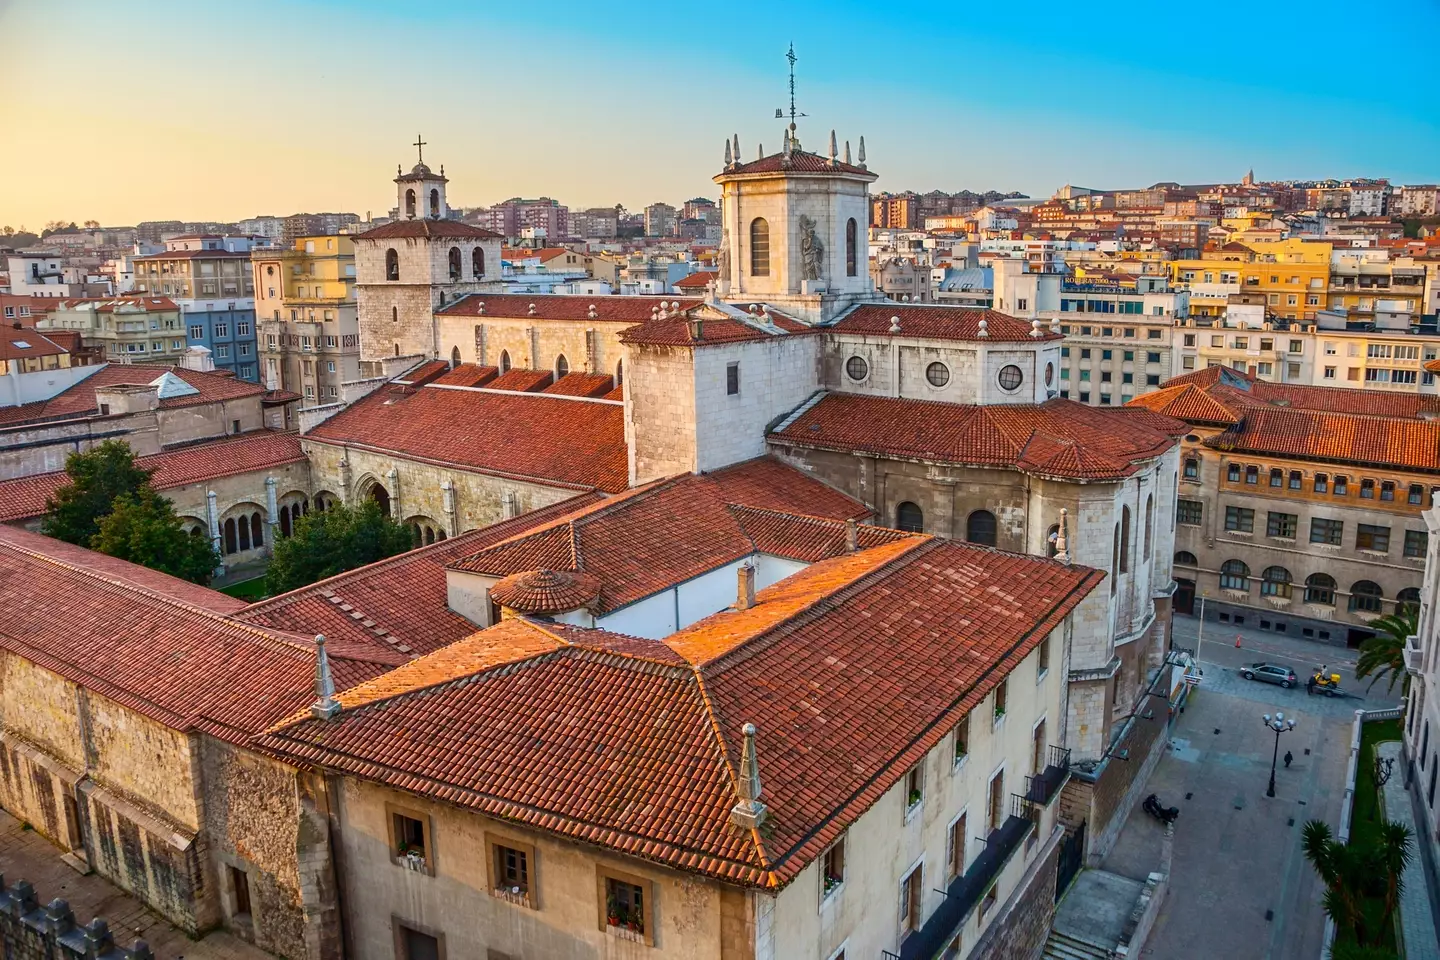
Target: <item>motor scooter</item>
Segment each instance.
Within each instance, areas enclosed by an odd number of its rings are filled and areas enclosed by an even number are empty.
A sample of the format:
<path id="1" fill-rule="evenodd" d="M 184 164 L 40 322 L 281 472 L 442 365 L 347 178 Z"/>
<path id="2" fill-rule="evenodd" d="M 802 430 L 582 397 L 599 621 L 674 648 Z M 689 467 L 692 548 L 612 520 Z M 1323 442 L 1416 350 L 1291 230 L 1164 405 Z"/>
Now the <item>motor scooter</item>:
<path id="1" fill-rule="evenodd" d="M 1163 823 L 1168 824 L 1174 823 L 1179 813 L 1178 807 L 1166 807 L 1162 805 L 1156 794 L 1149 794 L 1143 802 L 1143 807 L 1146 813 Z"/>

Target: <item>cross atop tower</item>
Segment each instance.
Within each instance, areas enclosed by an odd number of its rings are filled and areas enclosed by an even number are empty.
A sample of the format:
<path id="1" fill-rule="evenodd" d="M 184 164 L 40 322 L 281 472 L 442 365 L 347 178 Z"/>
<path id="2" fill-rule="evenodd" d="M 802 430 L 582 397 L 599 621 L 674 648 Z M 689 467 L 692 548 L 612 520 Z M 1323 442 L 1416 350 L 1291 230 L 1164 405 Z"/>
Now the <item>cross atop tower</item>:
<path id="1" fill-rule="evenodd" d="M 423 165 L 423 146 L 427 145 L 425 141 L 421 138 L 421 135 L 417 133 L 417 140 L 414 144 L 417 148 L 418 162 Z"/>
<path id="2" fill-rule="evenodd" d="M 804 117 L 808 114 L 797 111 L 795 95 L 795 65 L 798 59 L 794 52 L 793 41 L 789 47 L 786 56 L 789 66 L 789 117 L 790 121 L 786 137 L 788 142 L 796 140 L 796 117 Z M 777 108 L 775 113 L 776 119 L 783 119 L 785 115 L 784 108 Z"/>

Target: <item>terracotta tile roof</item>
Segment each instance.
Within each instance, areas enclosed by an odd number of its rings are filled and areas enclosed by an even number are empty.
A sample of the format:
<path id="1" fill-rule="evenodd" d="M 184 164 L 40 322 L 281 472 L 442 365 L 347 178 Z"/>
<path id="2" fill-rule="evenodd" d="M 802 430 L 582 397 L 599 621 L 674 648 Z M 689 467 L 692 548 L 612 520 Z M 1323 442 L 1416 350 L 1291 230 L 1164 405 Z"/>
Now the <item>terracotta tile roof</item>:
<path id="1" fill-rule="evenodd" d="M 0 527 L 0 647 L 176 730 L 200 730 L 237 744 L 313 701 L 314 653 L 310 639 L 257 628 L 222 614 L 234 608 L 234 601 L 206 589 L 16 528 Z M 362 651 L 358 658 L 336 649 L 332 661 L 339 682 L 349 684 L 377 676 L 393 665 Z"/>
<path id="2" fill-rule="evenodd" d="M 705 474 L 723 501 L 730 504 L 802 515 L 840 520 L 847 519 L 866 520 L 871 512 L 863 503 L 829 486 L 817 479 L 771 457 L 758 457 Z"/>
<path id="3" fill-rule="evenodd" d="M 606 398 L 614 389 L 613 378 L 607 374 L 591 374 L 575 372 L 568 374 L 541 390 L 542 393 L 595 398 Z"/>
<path id="4" fill-rule="evenodd" d="M 173 409 L 253 396 L 258 397 L 266 392 L 263 386 L 226 375 L 188 370 L 177 366 L 107 364 L 78 383 L 48 400 L 0 409 L 0 428 L 33 422 L 97 416 L 99 412 L 95 392 L 96 388 L 120 385 L 144 385 L 170 371 L 190 385 L 198 389 L 199 393 L 162 399 L 159 404 L 161 409 Z"/>
<path id="5" fill-rule="evenodd" d="M 593 296 L 546 294 L 498 294 L 483 293 L 468 295 L 436 312 L 441 316 L 487 316 L 516 319 L 531 317 L 548 320 L 637 323 L 648 320 L 663 298 L 648 296 L 599 295 Z M 683 310 L 700 304 L 699 299 L 679 299 Z M 592 305 L 597 315 L 592 319 L 589 314 Z M 530 313 L 531 304 L 536 312 Z"/>
<path id="6" fill-rule="evenodd" d="M 490 599 L 504 607 L 530 614 L 549 614 L 594 607 L 599 602 L 600 582 L 598 578 L 582 571 L 540 569 L 522 572 L 501 579 L 490 588 Z"/>
<path id="7" fill-rule="evenodd" d="M 741 320 L 729 315 L 720 315 L 714 310 L 703 309 L 699 312 L 666 314 L 629 328 L 621 333 L 620 340 L 626 344 L 668 346 L 700 346 L 773 339 L 778 336 L 817 334 L 818 329 L 797 321 L 773 309 L 762 315 L 756 314 L 754 320 Z M 696 337 L 691 321 L 699 319 L 701 336 Z"/>
<path id="8" fill-rule="evenodd" d="M 682 290 L 691 290 L 704 291 L 710 283 L 718 280 L 718 271 L 697 271 L 673 283 L 675 288 Z"/>
<path id="9" fill-rule="evenodd" d="M 306 460 L 295 432 L 275 432 L 262 430 L 217 439 L 138 458 L 137 465 L 152 472 L 151 485 L 161 491 L 195 483 L 267 469 Z M 58 488 L 69 483 L 69 477 L 63 470 L 0 481 L 0 524 L 38 517 L 45 512 L 47 501 Z"/>
<path id="10" fill-rule="evenodd" d="M 557 392 L 543 390 L 553 382 L 553 375 L 552 371 L 533 370 L 517 367 L 499 376 L 485 385 L 486 389 L 525 392 Z"/>
<path id="11" fill-rule="evenodd" d="M 396 221 L 376 227 L 354 236 L 354 240 L 371 240 L 375 241 L 412 238 L 417 239 L 500 239 L 501 235 L 488 230 L 455 220 L 441 219 L 406 219 Z"/>
<path id="12" fill-rule="evenodd" d="M 1238 412 L 1212 396 L 1202 387 L 1192 383 L 1169 385 L 1137 397 L 1128 403 L 1127 407 L 1144 409 L 1191 423 L 1210 425 L 1228 425 L 1238 422 L 1240 416 Z"/>
<path id="13" fill-rule="evenodd" d="M 1416 394 L 1332 387 L 1272 383 L 1231 368 L 1216 366 L 1168 380 L 1163 389 L 1136 397 L 1129 405 L 1142 407 L 1190 422 L 1211 425 L 1227 425 L 1238 422 L 1251 409 L 1288 408 L 1340 414 L 1354 414 L 1416 419 L 1440 416 L 1440 398 Z"/>
<path id="14" fill-rule="evenodd" d="M 861 167 L 838 161 L 831 167 L 828 157 L 800 150 L 792 153 L 787 166 L 783 153 L 777 153 L 749 162 L 728 167 L 713 178 L 718 181 L 727 177 L 751 174 L 784 172 L 793 173 L 837 173 L 862 176 L 872 180 L 877 179 L 878 175 Z"/>
<path id="15" fill-rule="evenodd" d="M 497 367 L 472 364 L 461 364 L 430 382 L 436 385 L 442 385 L 476 387 L 485 386 L 497 376 L 499 372 Z"/>
<path id="16" fill-rule="evenodd" d="M 897 782 L 1045 638 L 1104 576 L 1098 571 L 920 536 L 820 562 L 760 593 L 755 608 L 710 616 L 662 643 L 521 619 L 511 619 L 340 697 L 345 708 L 330 722 L 300 716 L 260 738 L 260 747 L 292 763 L 316 764 L 687 871 L 769 889 L 786 885 Z M 742 830 L 731 823 L 742 725 L 758 724 L 757 749 L 770 817 L 761 831 Z"/>
<path id="17" fill-rule="evenodd" d="M 1023 343 L 1063 339 L 1063 335 L 1041 328 L 1041 337 L 1032 337 L 1032 323 L 992 310 L 977 310 L 958 307 L 886 302 L 856 306 L 833 324 L 831 329 L 841 333 L 908 337 L 945 340 Z M 891 335 L 892 318 L 899 316 L 902 332 Z M 986 320 L 988 337 L 979 338 L 979 321 Z"/>
<path id="18" fill-rule="evenodd" d="M 828 393 L 769 436 L 771 444 L 875 453 L 888 456 L 1018 469 L 1022 472 L 1078 480 L 1114 480 L 1128 476 L 1173 445 L 1182 425 L 1169 432 L 1133 417 L 1061 399 L 1037 405 L 1004 405 L 982 406 Z"/>
<path id="19" fill-rule="evenodd" d="M 313 428 L 303 439 L 380 450 L 418 460 L 477 472 L 518 478 L 553 487 L 622 491 L 628 486 L 628 457 L 621 406 L 517 392 L 491 392 L 424 387 L 397 394 L 385 389 L 376 391 Z"/>
<path id="20" fill-rule="evenodd" d="M 623 402 L 624 398 L 624 391 L 623 384 L 617 384 L 613 389 L 599 398 L 600 399 Z"/>
<path id="21" fill-rule="evenodd" d="M 16 329 L 12 326 L 0 327 L 0 360 L 12 360 L 64 355 L 70 351 L 32 329 Z"/>
<path id="22" fill-rule="evenodd" d="M 1246 411 L 1243 421 L 1206 441 L 1206 445 L 1225 450 L 1440 473 L 1440 421 L 1424 421 L 1293 409 L 1251 408 Z"/>
<path id="23" fill-rule="evenodd" d="M 409 657 L 431 652 L 475 632 L 474 624 L 448 609 L 445 567 L 449 562 L 600 501 L 600 494 L 584 493 L 564 501 L 331 577 L 297 590 L 252 604 L 236 615 L 242 620 L 270 628 L 304 634 L 322 633 L 328 638 L 394 650 Z"/>
<path id="24" fill-rule="evenodd" d="M 599 579 L 599 600 L 590 607 L 603 615 L 663 589 L 762 551 L 806 561 L 845 552 L 844 518 L 865 514 L 864 507 L 790 468 L 770 461 L 725 475 L 683 475 L 638 488 L 479 551 L 451 564 L 457 570 L 500 577 L 536 570 L 582 571 Z M 782 503 L 804 503 L 810 517 L 777 512 Z M 763 480 L 771 481 L 778 491 L 751 497 Z M 882 542 L 891 533 L 866 533 L 866 542 Z M 750 499 L 763 501 L 767 506 L 757 507 L 742 502 Z M 836 511 L 828 516 L 813 516 L 820 511 Z"/>
<path id="25" fill-rule="evenodd" d="M 422 363 L 393 380 L 394 383 L 419 387 L 436 380 L 450 370 L 449 362 L 440 360 L 430 360 Z"/>

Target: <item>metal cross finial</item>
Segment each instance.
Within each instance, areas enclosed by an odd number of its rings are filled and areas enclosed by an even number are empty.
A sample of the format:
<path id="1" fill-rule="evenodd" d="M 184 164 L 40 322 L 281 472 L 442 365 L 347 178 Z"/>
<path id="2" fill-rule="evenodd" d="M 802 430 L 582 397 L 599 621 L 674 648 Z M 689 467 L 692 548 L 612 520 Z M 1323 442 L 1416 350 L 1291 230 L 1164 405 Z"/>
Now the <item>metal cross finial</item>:
<path id="1" fill-rule="evenodd" d="M 417 133 L 417 140 L 413 145 L 417 146 L 418 162 L 423 165 L 423 146 L 427 145 L 425 141 L 421 138 L 421 135 Z"/>
<path id="2" fill-rule="evenodd" d="M 789 136 L 793 138 L 796 127 L 796 118 L 807 116 L 805 113 L 797 111 L 795 99 L 795 64 L 798 58 L 794 52 L 793 41 L 789 47 L 786 56 L 789 66 L 789 93 L 790 97 L 789 116 L 790 121 L 789 130 Z M 783 108 L 776 108 L 776 119 L 784 118 Z"/>

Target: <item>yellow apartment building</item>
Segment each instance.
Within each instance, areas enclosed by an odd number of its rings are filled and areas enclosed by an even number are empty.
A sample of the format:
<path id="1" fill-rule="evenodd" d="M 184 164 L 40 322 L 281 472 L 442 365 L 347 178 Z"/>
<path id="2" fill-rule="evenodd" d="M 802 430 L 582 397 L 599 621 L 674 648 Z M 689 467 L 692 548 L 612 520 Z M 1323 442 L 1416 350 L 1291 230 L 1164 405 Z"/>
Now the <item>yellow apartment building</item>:
<path id="1" fill-rule="evenodd" d="M 340 401 L 340 383 L 359 378 L 359 340 L 355 290 L 355 263 L 353 239 L 345 235 L 297 237 L 290 248 L 255 248 L 251 255 L 261 363 L 261 380 L 269 386 L 301 394 L 303 407 Z"/>
<path id="2" fill-rule="evenodd" d="M 1267 316 L 1277 320 L 1313 320 L 1317 311 L 1326 309 L 1333 245 L 1327 242 L 1293 238 L 1274 242 L 1258 241 L 1247 244 L 1231 242 L 1196 259 L 1176 260 L 1169 263 L 1172 284 L 1191 289 L 1191 316 L 1220 318 L 1225 316 L 1230 296 L 1239 292 L 1264 296 Z"/>

